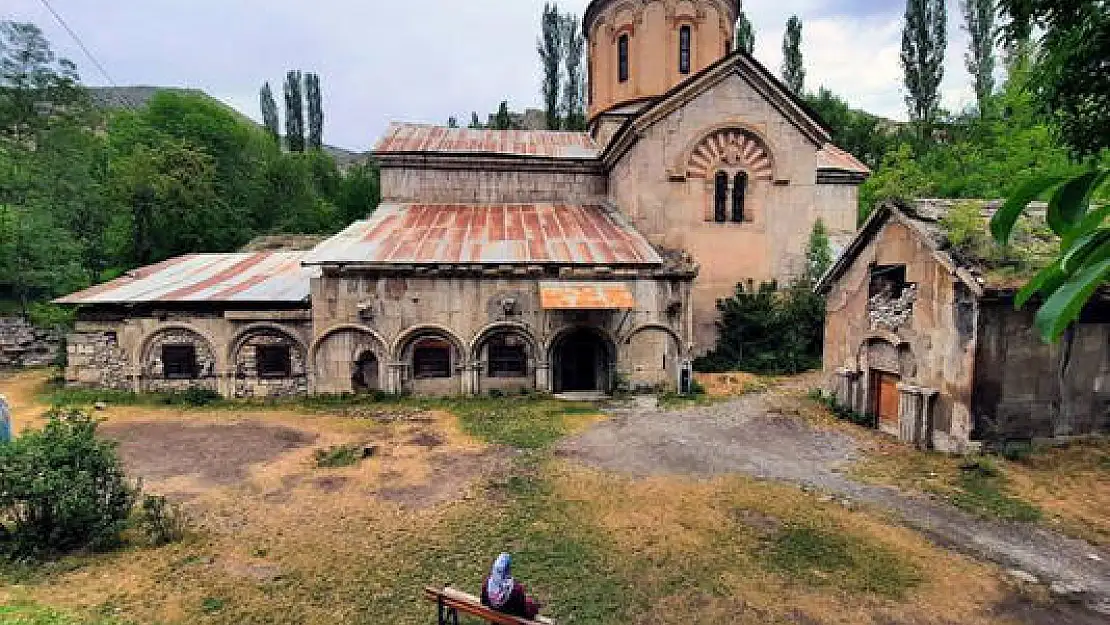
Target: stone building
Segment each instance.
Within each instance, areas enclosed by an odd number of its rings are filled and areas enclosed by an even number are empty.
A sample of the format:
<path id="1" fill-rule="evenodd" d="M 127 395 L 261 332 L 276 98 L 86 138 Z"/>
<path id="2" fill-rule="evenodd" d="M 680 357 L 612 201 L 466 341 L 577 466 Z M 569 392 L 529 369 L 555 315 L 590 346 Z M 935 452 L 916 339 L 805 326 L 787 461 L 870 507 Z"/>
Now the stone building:
<path id="1" fill-rule="evenodd" d="M 804 246 L 816 220 L 824 220 L 835 246 L 847 243 L 855 228 L 858 186 L 870 172 L 860 162 L 831 143 L 828 128 L 752 56 L 730 49 L 739 4 L 733 0 L 593 0 L 583 17 L 588 46 L 589 132 L 475 130 L 392 123 L 373 151 L 381 169 L 382 204 L 375 213 L 300 256 L 301 273 L 290 271 L 281 282 L 308 288 L 263 301 L 279 289 L 254 290 L 247 322 L 241 301 L 226 299 L 243 272 L 265 282 L 252 262 L 227 255 L 207 257 L 214 270 L 186 273 L 174 265 L 139 270 L 124 282 L 126 301 L 109 301 L 112 283 L 61 300 L 84 307 L 71 350 L 69 378 L 76 383 L 104 383 L 95 369 L 115 349 L 126 366 L 109 383 L 140 389 L 185 386 L 158 361 L 194 357 L 195 382 L 231 395 L 379 390 L 442 394 L 522 390 L 607 392 L 616 387 L 675 387 L 695 354 L 714 346 L 717 298 L 730 295 L 740 280 L 788 280 L 804 267 Z M 249 321 L 286 338 L 295 385 L 263 384 L 249 373 L 279 352 L 260 347 L 261 359 L 241 354 L 236 342 Z M 161 336 L 170 320 L 194 333 Z M 166 296 L 158 285 L 168 281 L 185 294 Z"/>
<path id="2" fill-rule="evenodd" d="M 839 405 L 878 417 L 878 428 L 918 446 L 959 453 L 983 441 L 1046 439 L 1110 431 L 1110 295 L 1096 297 L 1061 345 L 1043 343 L 1034 325 L 1034 309 L 1014 310 L 1013 299 L 1017 289 L 1056 246 L 1040 215 L 1025 219 L 1015 242 L 1005 249 L 986 239 L 986 222 L 997 204 L 982 202 L 922 200 L 910 205 L 886 204 L 878 207 L 817 288 L 828 296 L 824 359 L 827 384 Z M 968 231 L 968 214 L 981 218 Z"/>

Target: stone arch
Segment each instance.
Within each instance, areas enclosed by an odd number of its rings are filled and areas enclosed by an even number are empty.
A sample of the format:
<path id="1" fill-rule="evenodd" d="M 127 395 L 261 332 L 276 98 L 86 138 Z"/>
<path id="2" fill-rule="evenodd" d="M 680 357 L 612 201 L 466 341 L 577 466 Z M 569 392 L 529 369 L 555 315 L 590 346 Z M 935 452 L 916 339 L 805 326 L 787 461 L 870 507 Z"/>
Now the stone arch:
<path id="1" fill-rule="evenodd" d="M 161 325 L 150 332 L 144 337 L 135 356 L 135 369 L 138 373 L 139 391 L 172 392 L 195 388 L 215 391 L 219 391 L 219 377 L 226 367 L 221 357 L 221 352 L 215 348 L 215 341 L 206 333 L 188 323 L 173 323 Z M 161 353 L 155 357 L 154 351 L 167 344 L 174 345 L 189 345 L 194 348 L 197 371 L 195 377 L 173 379 L 166 375 Z"/>
<path id="2" fill-rule="evenodd" d="M 377 374 L 378 384 L 385 390 L 393 390 L 388 384 L 388 363 L 390 356 L 389 345 L 379 333 L 370 327 L 360 324 L 347 323 L 335 325 L 322 332 L 313 342 L 309 350 L 309 361 L 313 379 L 313 388 L 315 393 L 346 393 L 355 391 L 356 364 L 368 353 L 374 353 L 378 367 Z"/>
<path id="3" fill-rule="evenodd" d="M 237 332 L 229 344 L 227 358 L 233 377 L 232 392 L 235 397 L 282 397 L 302 395 L 308 393 L 308 347 L 299 336 L 285 327 L 274 323 L 262 322 L 251 324 Z M 287 374 L 268 375 L 262 371 L 258 351 L 271 346 L 287 348 L 288 364 Z"/>
<path id="4" fill-rule="evenodd" d="M 612 391 L 614 384 L 613 374 L 619 357 L 619 350 L 612 334 L 602 328 L 586 325 L 569 325 L 561 328 L 552 334 L 545 346 L 551 368 L 552 391 L 558 392 L 584 390 L 593 390 L 605 393 Z M 578 356 L 592 356 L 581 360 L 590 360 L 593 366 L 593 377 L 592 384 L 568 384 L 567 374 L 572 371 L 582 373 L 584 369 L 571 360 L 578 360 Z M 582 347 L 592 346 L 594 354 L 584 354 L 578 343 L 583 343 Z M 579 386 L 593 386 L 593 389 L 577 388 Z"/>
<path id="5" fill-rule="evenodd" d="M 663 324 L 648 323 L 637 326 L 623 336 L 619 345 L 619 367 L 631 390 L 655 390 L 676 388 L 686 354 L 680 337 L 673 329 Z"/>
<path id="6" fill-rule="evenodd" d="M 545 358 L 533 333 L 526 324 L 514 322 L 496 322 L 488 325 L 479 332 L 470 344 L 469 360 L 475 372 L 475 381 L 474 392 L 479 393 L 490 391 L 518 391 L 536 388 L 536 372 Z M 493 340 L 511 335 L 525 344 L 523 371 L 519 374 L 494 371 L 491 355 L 486 352 Z"/>
<path id="7" fill-rule="evenodd" d="M 690 142 L 673 163 L 671 169 L 671 177 L 679 179 L 709 179 L 720 169 L 746 171 L 752 181 L 769 181 L 775 179 L 776 162 L 768 140 L 759 130 L 744 122 L 735 120 L 711 126 Z"/>
<path id="8" fill-rule="evenodd" d="M 469 353 L 466 345 L 452 329 L 436 324 L 424 324 L 409 328 L 400 334 L 393 343 L 391 352 L 395 361 L 401 364 L 400 390 L 414 392 L 425 395 L 452 395 L 468 392 L 468 385 L 464 385 L 464 378 L 462 374 L 465 370 Z M 446 341 L 451 347 L 450 359 L 448 363 L 448 376 L 418 377 L 414 370 L 415 346 L 420 342 L 429 339 Z"/>

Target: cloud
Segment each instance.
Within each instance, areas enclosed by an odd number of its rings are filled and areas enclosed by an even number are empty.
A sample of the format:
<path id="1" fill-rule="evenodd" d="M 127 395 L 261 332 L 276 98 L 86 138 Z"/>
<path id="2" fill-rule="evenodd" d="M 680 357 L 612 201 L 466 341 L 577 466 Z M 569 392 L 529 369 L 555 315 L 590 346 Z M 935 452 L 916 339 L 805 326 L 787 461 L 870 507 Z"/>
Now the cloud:
<path id="1" fill-rule="evenodd" d="M 257 92 L 263 81 L 270 81 L 279 97 L 285 70 L 293 68 L 320 73 L 325 100 L 325 141 L 348 148 L 368 149 L 391 119 L 443 123 L 453 115 L 465 121 L 474 110 L 484 117 L 505 98 L 515 110 L 539 105 L 540 76 L 535 46 L 543 0 L 406 0 L 402 3 L 374 0 L 192 0 L 183 2 L 55 0 L 54 4 L 118 83 L 198 87 L 253 117 L 259 118 Z M 825 84 L 855 105 L 890 117 L 904 117 L 898 56 L 902 3 L 876 0 L 750 0 L 746 4 L 757 31 L 757 57 L 776 73 L 781 60 L 781 39 L 786 19 L 795 12 L 805 21 L 804 50 L 810 88 Z M 7 0 L 6 18 L 38 23 L 60 52 L 78 63 L 88 84 L 107 84 L 38 0 Z M 958 28 L 959 13 L 953 2 L 951 18 L 953 34 L 944 91 L 946 105 L 956 108 L 969 100 L 968 77 L 962 67 L 963 34 Z M 561 8 L 581 14 L 588 0 L 562 0 Z"/>

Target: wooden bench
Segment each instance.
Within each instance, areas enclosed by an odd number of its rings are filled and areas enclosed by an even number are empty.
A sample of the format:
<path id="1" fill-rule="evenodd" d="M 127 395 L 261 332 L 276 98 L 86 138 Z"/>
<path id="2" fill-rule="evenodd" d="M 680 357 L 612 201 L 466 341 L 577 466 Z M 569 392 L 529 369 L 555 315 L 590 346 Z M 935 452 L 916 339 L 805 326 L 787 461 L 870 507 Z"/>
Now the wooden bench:
<path id="1" fill-rule="evenodd" d="M 425 597 L 438 605 L 438 625 L 459 625 L 458 613 L 462 612 L 485 620 L 489 623 L 496 625 L 555 625 L 553 620 L 538 615 L 535 620 L 531 620 L 501 613 L 482 605 L 479 597 L 446 586 L 441 588 L 425 587 Z"/>

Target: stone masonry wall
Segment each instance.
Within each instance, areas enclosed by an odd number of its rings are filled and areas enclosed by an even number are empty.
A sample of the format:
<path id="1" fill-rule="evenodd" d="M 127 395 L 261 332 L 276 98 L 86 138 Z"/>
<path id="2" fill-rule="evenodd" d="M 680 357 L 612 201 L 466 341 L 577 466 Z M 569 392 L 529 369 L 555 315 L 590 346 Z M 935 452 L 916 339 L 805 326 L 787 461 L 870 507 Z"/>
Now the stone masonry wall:
<path id="1" fill-rule="evenodd" d="M 57 362 L 62 343 L 62 335 L 57 332 L 36 327 L 22 317 L 0 317 L 0 368 L 10 368 L 48 366 Z"/>
<path id="2" fill-rule="evenodd" d="M 606 176 L 598 174 L 567 172 L 492 171 L 476 170 L 450 170 L 382 167 L 381 175 L 382 202 L 389 203 L 530 203 L 554 202 L 577 203 L 596 202 L 606 195 Z"/>
<path id="3" fill-rule="evenodd" d="M 308 382 L 306 356 L 303 349 L 287 337 L 275 332 L 261 332 L 250 337 L 239 349 L 235 363 L 236 377 L 234 388 L 234 397 L 284 397 L 304 395 L 308 393 Z M 290 357 L 290 377 L 267 378 L 259 375 L 256 355 L 258 346 L 282 346 L 288 348 Z"/>
<path id="4" fill-rule="evenodd" d="M 200 389 L 218 391 L 218 376 L 216 366 L 216 358 L 211 345 L 202 337 L 191 331 L 178 329 L 166 331 L 155 336 L 149 343 L 145 352 L 143 368 L 144 390 L 158 392 L 178 392 L 190 389 Z M 164 369 L 164 364 L 161 357 L 162 347 L 168 345 L 192 345 L 195 350 L 198 374 L 195 379 L 166 379 Z"/>
<path id="5" fill-rule="evenodd" d="M 104 332 L 77 332 L 69 335 L 67 343 L 67 361 L 66 380 L 68 384 L 126 390 L 131 390 L 132 384 L 129 374 L 129 363 L 126 353 L 119 344 L 118 333 L 111 331 Z"/>

